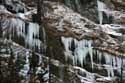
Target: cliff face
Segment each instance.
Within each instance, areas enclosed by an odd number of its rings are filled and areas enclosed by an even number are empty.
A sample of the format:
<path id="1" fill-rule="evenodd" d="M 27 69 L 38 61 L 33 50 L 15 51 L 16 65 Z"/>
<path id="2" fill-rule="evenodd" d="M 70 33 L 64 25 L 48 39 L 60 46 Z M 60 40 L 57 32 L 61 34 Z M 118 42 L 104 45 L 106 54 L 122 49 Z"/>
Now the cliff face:
<path id="1" fill-rule="evenodd" d="M 125 48 L 124 50 L 125 44 L 124 39 L 125 41 L 124 33 L 125 29 L 124 22 L 124 1 L 120 0 L 45 0 L 42 7 L 42 15 L 44 16 L 38 17 L 37 14 L 37 5 L 36 1 L 26 0 L 7 0 L 1 1 L 0 10 L 0 27 L 1 25 L 0 31 L 3 33 L 0 33 L 1 39 L 1 52 L 0 57 L 1 61 L 0 65 L 3 65 L 2 71 L 2 75 L 0 75 L 3 79 L 7 79 L 15 83 L 26 83 L 30 82 L 39 83 L 49 83 L 47 82 L 56 83 L 73 83 L 71 82 L 78 83 L 117 83 L 122 82 L 124 83 L 125 79 Z M 5 48 L 5 51 L 9 50 L 9 53 L 4 54 L 4 58 L 2 54 L 6 52 L 2 52 Z M 37 22 L 38 18 L 41 18 L 42 21 L 40 25 Z M 15 78 L 11 79 L 7 77 L 13 75 L 14 72 Z M 8 71 L 8 74 L 4 75 L 3 70 Z M 11 64 L 7 63 L 10 59 Z M 9 65 L 13 65 L 11 66 L 9 70 Z M 4 62 L 8 65 L 4 65 Z M 6 82 L 4 80 L 2 83 Z"/>
<path id="2" fill-rule="evenodd" d="M 74 66 L 70 68 L 72 69 L 77 71 L 74 75 L 79 78 L 80 81 L 84 83 L 91 82 L 89 83 L 96 81 L 97 83 L 100 82 L 115 82 L 117 83 L 119 81 L 113 80 L 115 76 L 121 76 L 119 72 L 117 71 L 122 71 L 118 69 L 123 67 L 119 66 L 118 67 L 119 63 L 124 63 L 124 57 L 122 61 L 122 56 L 124 56 L 124 41 L 124 22 L 123 25 L 119 25 L 117 21 L 121 19 L 118 14 L 123 13 L 122 11 L 115 10 L 110 8 L 107 4 L 107 2 L 98 2 L 98 12 L 102 12 L 106 14 L 106 16 L 110 15 L 112 18 L 112 23 L 116 23 L 114 24 L 107 24 L 103 22 L 105 17 L 104 14 L 103 14 L 102 24 L 97 24 L 94 22 L 92 22 L 92 19 L 89 19 L 80 13 L 80 14 L 77 13 L 73 10 L 72 10 L 61 3 L 51 2 L 46 2 L 47 6 L 48 6 L 47 9 L 51 8 L 51 12 L 50 9 L 45 16 L 45 20 L 47 23 L 48 27 L 46 27 L 46 31 L 47 31 L 49 37 L 47 38 L 49 39 L 48 43 L 52 42 L 57 44 L 54 47 L 51 43 L 51 46 L 50 46 L 54 53 L 52 54 L 53 58 L 58 60 L 62 62 L 63 64 L 68 63 L 68 66 L 70 65 Z M 58 73 L 58 75 L 53 69 L 53 73 L 58 77 L 62 78 L 65 82 L 72 82 L 64 77 L 65 73 L 62 77 L 59 76 L 63 75 Z M 65 57 L 62 57 L 62 52 L 60 52 L 62 49 L 61 45 L 63 44 L 64 52 Z M 70 70 L 69 66 L 68 68 L 64 66 L 63 68 L 67 70 Z M 100 11 L 100 4 L 104 7 Z M 117 65 L 118 66 L 115 66 L 113 61 L 115 61 Z M 50 40 L 54 40 L 55 37 L 59 37 L 53 41 Z M 59 72 L 63 71 L 60 69 L 58 69 Z M 60 36 L 64 36 L 66 37 L 61 37 L 61 39 L 59 38 Z M 75 83 L 77 80 L 79 79 L 74 79 Z M 58 66 L 62 68 L 63 67 L 58 65 L 57 66 L 58 68 Z M 92 72 L 96 73 L 98 74 L 92 74 Z M 65 60 L 64 61 L 61 59 L 65 58 Z M 101 16 L 100 16 L 97 18 L 102 18 Z M 57 49 L 59 49 L 59 55 Z M 106 70 L 110 68 L 112 70 Z M 73 80 L 71 75 L 72 78 L 68 78 Z M 82 74 L 80 73 L 78 72 L 82 72 Z M 123 77 L 124 79 L 124 75 L 122 75 Z M 61 56 L 61 58 L 58 57 Z M 116 72 L 113 71 L 116 70 Z M 98 20 L 101 21 L 100 19 Z M 68 77 L 67 73 L 66 74 Z M 116 73 L 117 73 L 117 74 L 113 74 Z"/>

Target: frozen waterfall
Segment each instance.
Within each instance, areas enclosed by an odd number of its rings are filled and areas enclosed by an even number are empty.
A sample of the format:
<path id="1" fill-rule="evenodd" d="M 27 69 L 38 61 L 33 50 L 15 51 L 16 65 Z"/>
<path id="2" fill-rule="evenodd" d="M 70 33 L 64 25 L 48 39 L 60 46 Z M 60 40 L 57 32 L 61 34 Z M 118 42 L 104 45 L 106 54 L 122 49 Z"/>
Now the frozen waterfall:
<path id="1" fill-rule="evenodd" d="M 40 26 L 36 23 L 24 21 L 18 18 L 1 18 L 1 24 L 3 31 L 3 37 L 9 36 L 10 40 L 11 39 L 15 37 L 17 37 L 21 38 L 19 37 L 23 38 L 25 45 L 32 49 L 35 49 L 36 48 L 40 50 L 41 46 L 43 43 L 40 39 L 40 35 L 39 37 L 40 33 L 39 34 L 40 30 Z M 45 36 L 44 34 L 43 36 Z M 43 41 L 45 41 L 44 39 Z"/>
<path id="2" fill-rule="evenodd" d="M 107 75 L 106 73 L 107 77 L 111 78 L 110 77 L 114 78 L 116 76 L 115 72 L 119 73 L 120 76 L 121 72 L 121 68 L 122 58 L 118 56 L 115 56 L 111 54 L 104 52 L 102 52 L 98 50 L 94 49 L 93 45 L 92 47 L 93 41 L 91 40 L 86 40 L 84 39 L 79 41 L 73 38 L 69 37 L 61 37 L 61 40 L 63 44 L 65 49 L 64 52 L 66 60 L 67 61 L 69 60 L 73 62 L 69 63 L 74 65 L 72 66 L 79 66 L 80 64 L 80 68 L 81 66 L 84 70 L 85 69 L 87 64 L 88 65 L 90 66 L 91 64 L 91 69 L 94 73 L 95 72 L 94 69 L 97 68 L 99 70 L 103 71 L 103 69 L 107 71 Z M 122 60 L 125 61 L 125 59 Z"/>
<path id="3" fill-rule="evenodd" d="M 90 56 L 92 67 L 93 69 L 93 62 L 92 49 L 93 49 L 92 46 L 92 41 L 90 40 L 84 40 L 84 39 L 80 41 L 77 40 L 72 38 L 67 38 L 63 37 L 61 38 L 62 40 L 62 44 L 63 42 L 65 49 L 65 53 L 64 51 L 66 58 L 67 61 L 68 59 L 68 58 L 72 60 L 73 64 L 73 65 L 77 65 L 78 63 L 76 62 L 79 62 L 82 67 L 83 65 L 83 63 L 87 63 L 86 60 L 87 55 L 91 55 Z M 72 45 L 73 45 L 72 43 L 74 42 L 74 47 L 73 46 L 74 50 L 70 50 L 72 49 Z"/>
<path id="4" fill-rule="evenodd" d="M 104 12 L 108 15 L 106 16 L 110 16 L 106 13 L 108 13 L 108 9 L 106 5 L 102 2 L 98 0 L 97 1 L 97 8 L 98 12 L 99 22 L 101 25 L 103 22 L 103 12 Z"/>
<path id="5" fill-rule="evenodd" d="M 106 7 L 104 3 L 98 0 L 97 0 L 98 12 L 99 19 L 99 23 L 102 24 L 103 20 L 103 12 L 105 11 L 105 7 Z"/>

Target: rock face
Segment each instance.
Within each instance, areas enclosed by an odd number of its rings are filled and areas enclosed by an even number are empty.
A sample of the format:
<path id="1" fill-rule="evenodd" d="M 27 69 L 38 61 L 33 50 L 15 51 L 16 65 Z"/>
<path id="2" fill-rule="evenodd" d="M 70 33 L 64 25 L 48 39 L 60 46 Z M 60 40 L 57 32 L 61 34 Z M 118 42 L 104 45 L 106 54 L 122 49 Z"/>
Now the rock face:
<path id="1" fill-rule="evenodd" d="M 111 0 L 113 4 L 114 4 L 116 8 L 119 7 L 124 8 L 125 6 L 125 1 L 123 0 Z"/>
<path id="2" fill-rule="evenodd" d="M 0 12 L 0 27 L 1 25 L 0 31 L 4 33 L 2 33 L 0 35 L 2 37 L 11 43 L 10 46 L 13 49 L 11 50 L 13 54 L 10 53 L 6 54 L 4 58 L 2 57 L 1 63 L 7 72 L 8 63 L 7 65 L 6 61 L 6 57 L 8 57 L 14 61 L 10 61 L 13 65 L 12 68 L 14 68 L 19 66 L 18 71 L 14 71 L 19 79 L 16 81 L 22 81 L 21 83 L 25 81 L 37 83 L 45 81 L 45 83 L 48 83 L 48 77 L 51 77 L 50 81 L 53 83 L 84 83 L 115 83 L 123 82 L 124 83 L 125 79 L 125 48 L 124 50 L 125 44 L 124 40 L 125 40 L 124 34 L 125 28 L 123 24 L 121 25 L 117 24 L 121 23 L 121 17 L 124 16 L 124 12 L 120 10 L 114 11 L 116 10 L 109 6 L 105 0 L 98 0 L 99 2 L 95 0 L 54 0 L 45 0 L 44 3 L 44 18 L 42 18 L 42 22 L 44 26 L 40 26 L 36 23 L 35 18 L 37 12 L 36 8 L 36 3 L 32 2 L 25 5 L 28 10 L 25 12 L 19 13 L 19 9 L 25 6 L 20 5 L 22 6 L 16 9 L 18 10 L 13 10 L 13 3 L 12 1 L 4 3 L 12 7 L 12 9 L 8 11 L 8 6 L 2 4 L 0 7 L 1 11 Z M 5 77 L 3 72 L 0 76 L 4 79 L 13 74 L 7 74 Z M 110 19 L 109 17 L 112 17 L 112 22 L 104 22 Z M 5 49 L 1 47 L 0 52 L 2 53 Z M 9 57 L 14 54 L 13 59 Z M 21 45 L 15 45 L 14 41 L 15 42 Z M 45 37 L 47 33 L 47 43 Z M 0 53 L 0 60 L 2 55 Z M 110 23 L 116 23 L 114 24 L 108 24 Z M 46 31 L 45 35 L 44 27 Z M 17 63 L 13 62 L 17 60 Z M 46 42 L 47 44 L 47 50 L 46 47 Z M 112 2 L 109 0 L 110 4 Z M 2 67 L 2 72 L 4 69 Z M 50 71 L 48 74 L 48 69 Z M 8 71 L 9 73 L 12 71 Z M 24 79 L 20 79 L 23 77 Z M 21 69 L 20 67 L 21 64 Z"/>
<path id="3" fill-rule="evenodd" d="M 74 0 L 67 0 L 69 1 L 65 0 L 64 1 L 64 3 L 69 7 L 75 11 L 79 13 L 85 17 L 95 22 L 98 22 L 97 9 L 97 4 L 96 0 L 76 0 L 78 1 Z"/>
<path id="4" fill-rule="evenodd" d="M 121 32 L 120 29 L 124 30 L 124 26 L 115 24 L 108 25 L 108 24 L 103 25 L 99 25 L 94 23 L 86 18 L 81 16 L 82 15 L 78 14 L 66 7 L 62 4 L 62 5 L 55 2 L 50 3 L 48 2 L 44 3 L 52 9 L 48 11 L 45 15 L 45 21 L 47 21 L 47 31 L 52 34 L 58 36 L 71 36 L 78 39 L 83 39 L 83 38 L 87 39 L 94 40 L 94 45 L 98 47 L 104 47 L 106 51 L 106 49 L 108 49 L 112 50 L 111 54 L 112 52 L 118 51 L 119 47 L 121 44 L 124 46 L 124 44 L 122 44 L 122 37 L 124 36 L 124 33 Z M 118 52 L 118 54 L 116 53 L 118 56 L 119 54 Z M 123 34 L 123 36 L 121 35 Z M 112 51 L 114 50 L 116 51 Z M 124 38 L 123 39 L 124 41 Z M 99 43 L 100 42 L 102 43 Z"/>
<path id="5" fill-rule="evenodd" d="M 17 0 L 1 0 L 0 4 L 4 4 L 4 5 L 8 11 L 12 12 L 13 13 L 20 13 L 18 12 L 23 13 L 26 11 L 25 5 L 21 2 Z"/>
<path id="6" fill-rule="evenodd" d="M 110 61 L 111 60 L 114 61 L 113 59 L 114 55 L 118 56 L 119 55 L 124 56 L 124 52 L 122 46 L 122 44 L 124 48 L 123 40 L 120 39 L 124 39 L 121 30 L 125 30 L 124 26 L 116 24 L 110 24 L 98 25 L 79 14 L 66 7 L 63 4 L 54 2 L 45 2 L 47 8 L 45 8 L 49 10 L 47 12 L 45 15 L 45 20 L 47 23 L 46 31 L 49 36 L 49 42 L 51 42 L 51 37 L 52 38 L 54 38 L 59 37 L 63 35 L 62 42 L 64 46 L 64 54 L 61 52 L 60 52 L 62 49 L 59 39 L 57 39 L 52 43 L 56 42 L 56 45 L 58 46 L 50 46 L 54 51 L 53 56 L 52 58 L 56 59 L 64 63 L 72 64 L 72 66 L 78 66 L 73 68 L 74 70 L 82 72 L 86 75 L 86 74 L 90 76 L 90 77 L 85 76 L 77 73 L 73 74 L 81 80 L 83 81 L 81 82 L 87 82 L 83 79 L 85 79 L 90 82 L 92 82 L 95 80 L 98 82 L 107 82 L 105 81 L 111 82 L 111 80 L 112 78 L 113 83 L 112 75 L 114 77 L 113 71 L 120 68 L 122 67 L 112 67 Z M 97 57 L 95 57 L 96 55 L 92 56 L 92 53 L 89 51 L 92 51 L 91 47 L 89 50 L 89 46 L 91 46 L 91 45 L 100 52 L 99 54 L 97 53 Z M 100 55 L 104 55 L 102 60 L 102 64 L 100 64 L 98 64 L 98 60 L 96 58 L 100 56 Z M 104 74 L 104 71 L 106 74 L 106 72 L 108 68 L 111 68 L 110 72 L 108 69 L 107 75 L 105 75 Z M 61 75 L 60 74 L 55 72 L 53 72 L 57 77 Z M 59 49 L 60 55 L 58 55 L 58 50 L 56 54 L 55 49 Z M 109 75 L 109 77 L 111 76 L 111 78 L 103 78 L 104 75 L 105 76 L 106 76 Z M 90 73 L 91 72 L 98 73 L 99 75 L 95 75 Z M 88 44 L 89 41 L 93 40 L 93 44 Z M 70 81 L 64 80 L 66 79 L 62 77 L 63 80 L 70 83 Z M 119 77 L 120 75 L 117 71 L 117 75 L 114 75 Z M 103 63 L 104 65 L 100 69 L 99 65 L 101 65 L 101 67 Z M 61 60 L 65 58 L 66 59 L 66 62 Z M 92 69 L 95 65 L 95 69 L 92 71 Z M 94 79 L 91 77 L 97 77 L 97 79 Z M 57 56 L 61 56 L 61 58 L 57 58 Z M 105 58 L 108 62 L 107 63 L 104 59 L 105 56 Z M 119 57 L 119 60 L 116 61 L 120 61 L 122 62 Z M 110 60 L 109 60 L 106 59 L 109 59 L 109 55 L 110 56 Z M 61 70 L 59 69 L 57 70 L 61 72 Z M 96 72 L 96 70 L 99 71 L 101 72 Z M 89 61 L 84 61 L 87 59 Z M 88 73 L 85 71 L 89 71 Z M 101 78 L 99 76 L 102 75 Z M 120 62 L 116 63 L 119 64 Z M 80 67 L 83 66 L 83 68 Z M 67 67 L 66 70 L 68 70 Z M 111 13 L 113 16 L 112 12 Z M 83 69 L 85 68 L 86 70 Z M 103 73 L 99 73 L 102 72 L 103 72 Z M 86 40 L 86 44 L 85 42 Z M 80 47 L 81 45 L 81 49 Z M 103 54 L 102 52 L 103 50 Z M 104 52 L 105 50 L 105 54 Z"/>
<path id="7" fill-rule="evenodd" d="M 46 64 L 43 63 L 46 63 L 45 60 L 43 61 L 42 55 L 39 55 L 30 51 L 30 50 L 23 47 L 11 41 L 6 40 L 2 39 L 0 39 L 0 62 L 1 68 L 0 66 L 1 72 L 1 73 L 0 77 L 1 83 L 5 83 L 9 82 L 12 83 L 16 83 L 33 82 L 42 82 L 46 83 L 48 80 L 48 67 L 46 66 L 42 66 Z"/>
<path id="8" fill-rule="evenodd" d="M 33 20 L 27 17 L 31 17 L 36 11 L 33 10 L 25 12 L 20 12 L 20 9 L 25 8 L 20 1 L 20 3 L 19 4 L 18 0 L 10 1 L 12 0 L 6 0 L 6 2 L 0 2 L 3 4 L 1 4 L 2 6 L 0 12 L 0 30 L 2 31 L 0 34 L 1 39 L 0 40 L 0 67 L 1 73 L 0 77 L 1 83 L 9 83 L 7 82 L 14 83 L 28 83 L 32 82 L 37 83 L 41 82 L 47 83 L 49 80 L 48 70 L 49 68 L 47 64 L 46 66 L 47 60 L 48 59 L 43 60 L 43 51 L 45 50 L 43 45 L 47 45 L 41 43 L 45 41 L 44 36 L 45 38 L 45 36 L 43 28 L 37 24 L 38 23 L 31 21 Z M 9 9 L 7 8 L 12 7 Z M 40 32 L 42 33 L 39 33 Z M 16 44 L 17 43 L 19 44 Z"/>
<path id="9" fill-rule="evenodd" d="M 85 33 L 91 33 L 94 28 L 96 28 L 96 24 L 95 24 L 91 21 L 90 21 L 87 19 L 81 16 L 80 14 L 76 13 L 72 10 L 71 10 L 67 7 L 62 4 L 59 4 L 54 2 L 52 3 L 47 2 L 44 4 L 49 5 L 46 7 L 51 7 L 52 10 L 48 10 L 48 11 L 45 15 L 45 21 L 47 21 L 48 29 L 51 29 L 51 31 L 56 31 L 57 29 L 57 34 L 59 30 L 60 33 L 56 35 L 59 35 L 61 33 L 68 36 L 71 35 L 80 39 L 84 36 Z"/>

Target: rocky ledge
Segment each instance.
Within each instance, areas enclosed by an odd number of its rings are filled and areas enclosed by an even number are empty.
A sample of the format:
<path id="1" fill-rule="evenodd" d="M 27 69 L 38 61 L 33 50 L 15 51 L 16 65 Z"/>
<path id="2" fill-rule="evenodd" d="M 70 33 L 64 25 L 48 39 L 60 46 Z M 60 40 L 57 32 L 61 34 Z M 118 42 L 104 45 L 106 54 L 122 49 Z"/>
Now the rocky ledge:
<path id="1" fill-rule="evenodd" d="M 62 3 L 47 1 L 44 2 L 44 3 L 46 11 L 45 12 L 45 18 L 43 19 L 46 24 L 46 28 L 45 26 L 47 33 L 48 33 L 54 36 L 60 36 L 73 37 L 79 40 L 84 39 L 93 40 L 93 45 L 94 47 L 102 50 L 107 51 L 114 54 L 119 55 L 123 54 L 125 51 L 123 48 L 125 45 L 124 39 L 125 40 L 124 36 L 124 32 L 125 28 L 124 25 L 110 24 L 100 25 L 93 22 L 84 17 L 70 9 L 63 4 Z M 0 12 L 1 24 L 3 20 L 4 19 L 12 18 L 17 19 L 17 18 L 23 21 L 32 21 L 32 15 L 36 13 L 36 9 L 35 8 L 31 10 L 24 13 L 13 14 L 10 12 L 6 10 L 1 10 Z M 11 20 L 9 21 L 11 22 L 6 22 L 12 24 L 13 24 Z M 4 27 L 4 21 L 2 25 L 2 27 Z M 7 29 L 9 29 L 8 27 Z"/>
<path id="2" fill-rule="evenodd" d="M 93 40 L 94 46 L 95 47 L 105 51 L 107 50 L 107 51 L 117 55 L 120 55 L 125 52 L 122 47 L 124 47 L 125 46 L 124 39 L 124 32 L 125 28 L 124 25 L 112 24 L 110 24 L 100 25 L 93 22 L 84 17 L 70 9 L 63 4 L 62 3 L 52 2 L 46 1 L 45 3 L 47 11 L 45 15 L 45 20 L 47 24 L 47 32 L 51 33 L 52 35 L 59 36 L 68 36 L 73 37 L 79 40 L 83 39 L 84 38 L 89 40 Z"/>

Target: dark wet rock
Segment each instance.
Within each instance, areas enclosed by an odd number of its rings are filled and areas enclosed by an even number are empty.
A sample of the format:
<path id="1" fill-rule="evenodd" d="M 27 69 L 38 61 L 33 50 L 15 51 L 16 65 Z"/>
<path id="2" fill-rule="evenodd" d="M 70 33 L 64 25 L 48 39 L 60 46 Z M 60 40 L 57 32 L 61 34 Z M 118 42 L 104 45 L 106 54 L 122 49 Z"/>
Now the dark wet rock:
<path id="1" fill-rule="evenodd" d="M 125 1 L 123 0 L 111 0 L 111 1 L 114 5 L 116 9 L 121 10 L 123 10 L 124 12 L 125 6 Z"/>
<path id="2" fill-rule="evenodd" d="M 62 82 L 67 83 L 77 82 L 80 83 L 80 80 L 86 78 L 81 78 L 87 75 L 85 74 L 89 74 L 90 77 L 94 75 L 97 83 L 99 82 L 103 83 L 104 81 L 109 83 L 112 82 L 107 79 L 103 79 L 103 81 L 97 80 L 96 78 L 102 78 L 107 75 L 106 70 L 108 70 L 102 65 L 107 63 L 106 62 L 104 56 L 101 61 L 101 69 L 98 68 L 99 64 L 99 61 L 95 60 L 98 58 L 96 56 L 92 57 L 94 58 L 94 72 L 92 69 L 92 61 L 90 60 L 90 56 L 89 52 L 87 55 L 88 55 L 86 59 L 87 63 L 83 65 L 85 69 L 84 70 L 81 66 L 79 61 L 77 65 L 78 67 L 74 66 L 72 62 L 74 61 L 70 59 L 66 62 L 65 57 L 64 50 L 65 52 L 64 46 L 61 41 L 60 37 L 64 36 L 67 37 L 72 37 L 77 40 L 79 41 L 83 39 L 90 40 L 94 41 L 93 42 L 92 46 L 94 46 L 94 49 L 114 55 L 119 56 L 117 55 L 122 56 L 122 55 L 125 51 L 124 47 L 125 43 L 123 42 L 122 41 L 122 37 L 121 33 L 123 33 L 119 29 L 115 30 L 109 25 L 110 26 L 105 25 L 103 26 L 96 24 L 98 20 L 97 15 L 96 6 L 96 2 L 95 0 L 94 4 L 92 0 L 79 0 L 77 1 L 81 3 L 80 7 L 84 8 L 81 10 L 77 10 L 82 8 L 77 7 L 79 6 L 75 1 L 77 0 L 70 0 L 70 4 L 66 4 L 70 7 L 71 8 L 67 8 L 63 3 L 66 3 L 66 0 L 62 3 L 60 3 L 56 0 L 51 1 L 46 1 L 44 2 L 45 8 L 45 18 L 41 20 L 43 20 L 46 26 L 45 29 L 46 29 L 48 41 L 47 42 L 47 47 L 46 54 L 48 58 L 49 56 L 49 62 L 46 58 L 42 59 L 45 60 L 46 64 L 50 64 L 50 73 L 55 76 L 52 76 L 53 83 L 58 83 Z M 4 22 L 6 20 L 7 24 L 13 24 L 11 20 L 8 19 L 20 20 L 22 22 L 30 22 L 18 16 L 14 15 L 16 14 L 11 13 L 16 11 L 10 10 L 11 12 L 4 12 L 0 13 L 2 21 L 0 22 Z M 18 60 L 16 64 L 16 65 L 20 66 L 18 68 L 23 68 L 20 65 L 20 63 L 24 65 L 26 62 L 25 63 L 26 56 L 25 58 L 26 49 L 15 47 L 13 48 L 15 52 L 21 51 L 19 53 Z M 39 66 L 43 67 L 45 64 L 43 65 L 39 65 L 37 64 L 39 60 L 38 54 L 36 57 L 33 51 L 30 55 L 34 55 L 28 59 L 30 59 L 30 70 L 27 74 L 33 74 L 33 73 L 32 69 Z M 40 74 L 36 75 L 38 76 L 31 75 L 31 81 L 35 82 L 34 81 L 34 78 L 42 80 L 43 74 L 49 73 L 48 72 L 48 70 Z M 16 37 L 18 38 L 14 38 L 16 42 L 24 46 L 25 46 L 24 41 L 25 40 L 20 37 L 21 38 Z M 75 47 L 75 42 L 72 42 L 70 48 L 69 48 L 72 52 L 76 50 Z M 33 17 L 33 22 L 36 22 L 35 16 L 33 16 L 37 13 L 31 12 L 31 14 L 34 18 Z M 5 53 L 6 51 L 7 50 L 4 49 L 0 50 L 1 53 Z M 10 30 L 9 26 L 6 26 L 7 30 Z M 3 61 L 1 63 L 7 65 L 7 63 Z M 34 3 L 29 6 L 35 7 Z M 7 7 L 11 9 L 11 4 Z M 4 28 L 4 23 L 3 23 L 1 27 Z M 105 22 L 106 23 L 108 23 L 106 17 Z M 14 27 L 17 27 L 18 24 L 15 24 Z M 72 7 L 75 11 L 71 10 Z M 28 26 L 28 24 L 27 23 L 24 25 Z M 40 37 L 42 41 L 44 39 Z M 122 43 L 123 47 L 120 47 Z M 86 11 L 83 13 L 84 9 Z M 80 11 L 81 15 L 77 13 L 79 13 Z M 86 79 L 88 81 L 92 81 L 87 79 Z M 71 54 L 74 56 L 74 53 Z M 3 8 L 1 7 L 1 9 L 5 9 Z M 26 29 L 26 33 L 27 35 L 27 31 Z M 118 75 L 119 74 L 115 75 L 118 76 Z M 74 7 L 77 6 L 76 8 Z M 89 18 L 90 20 L 87 19 Z M 10 34 L 9 32 L 8 35 Z M 96 75 L 99 74 L 101 75 Z M 99 76 L 102 75 L 104 76 Z"/>
<path id="3" fill-rule="evenodd" d="M 95 22 L 98 22 L 97 7 L 97 3 L 96 0 L 88 0 L 90 1 L 86 0 L 76 0 L 78 1 L 74 0 L 67 0 L 69 1 L 65 0 L 64 1 L 64 2 L 67 6 L 71 8 L 75 11 L 79 13 L 83 16 Z"/>

